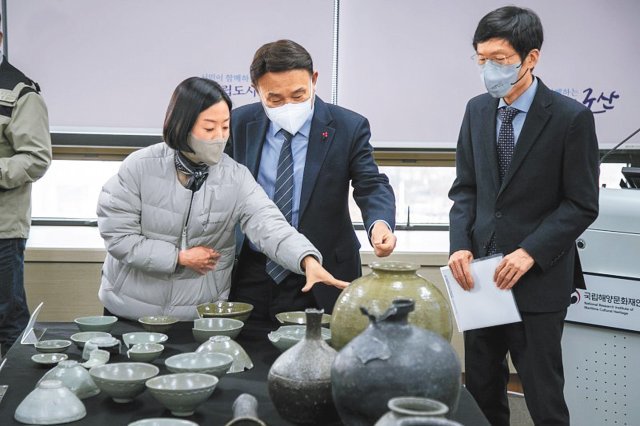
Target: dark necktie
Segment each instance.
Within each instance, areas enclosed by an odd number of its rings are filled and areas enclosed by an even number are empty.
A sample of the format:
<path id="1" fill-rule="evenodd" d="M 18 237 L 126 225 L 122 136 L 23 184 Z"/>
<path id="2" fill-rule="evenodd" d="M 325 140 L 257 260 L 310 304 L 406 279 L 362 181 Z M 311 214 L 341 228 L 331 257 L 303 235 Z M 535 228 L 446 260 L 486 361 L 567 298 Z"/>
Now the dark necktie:
<path id="1" fill-rule="evenodd" d="M 274 196 L 273 201 L 280 210 L 290 225 L 292 221 L 293 195 L 294 184 L 293 173 L 293 159 L 291 145 L 292 135 L 283 129 L 279 132 L 284 135 L 284 142 L 280 152 L 277 171 Z M 268 258 L 266 264 L 266 273 L 278 284 L 291 272 L 269 258 Z"/>
<path id="2" fill-rule="evenodd" d="M 497 148 L 500 183 L 501 185 L 510 165 L 514 152 L 515 144 L 515 138 L 512 120 L 520 111 L 517 109 L 510 107 L 504 107 L 499 110 L 501 124 L 498 135 Z M 497 254 L 496 239 L 495 231 L 489 243 L 487 251 L 487 255 Z"/>
<path id="3" fill-rule="evenodd" d="M 519 110 L 511 107 L 502 107 L 499 111 L 501 122 L 498 137 L 497 146 L 499 169 L 500 182 L 501 184 L 509 168 L 513 155 L 515 144 L 515 139 L 512 121 L 515 116 L 520 112 Z"/>

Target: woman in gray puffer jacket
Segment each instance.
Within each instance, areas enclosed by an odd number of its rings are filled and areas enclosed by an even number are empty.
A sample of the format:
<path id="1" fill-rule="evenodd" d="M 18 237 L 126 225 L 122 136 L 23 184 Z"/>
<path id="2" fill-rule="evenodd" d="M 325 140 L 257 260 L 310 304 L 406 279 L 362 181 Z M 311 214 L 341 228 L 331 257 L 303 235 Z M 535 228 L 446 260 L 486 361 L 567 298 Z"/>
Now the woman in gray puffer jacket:
<path id="1" fill-rule="evenodd" d="M 227 299 L 235 253 L 235 225 L 239 224 L 242 230 L 260 251 L 295 273 L 306 273 L 308 283 L 303 290 L 308 291 L 314 283 L 319 282 L 343 288 L 349 283 L 337 280 L 322 267 L 320 252 L 291 226 L 244 166 L 240 165 L 222 152 L 229 136 L 231 99 L 215 81 L 193 77 L 184 81 L 176 88 L 167 111 L 163 130 L 164 142 L 137 151 L 126 158 L 117 174 L 105 184 L 100 195 L 97 209 L 99 229 L 107 250 L 99 293 L 100 300 L 110 313 L 124 318 L 133 319 L 149 315 L 171 315 L 186 321 L 197 317 L 195 306 L 201 303 Z"/>

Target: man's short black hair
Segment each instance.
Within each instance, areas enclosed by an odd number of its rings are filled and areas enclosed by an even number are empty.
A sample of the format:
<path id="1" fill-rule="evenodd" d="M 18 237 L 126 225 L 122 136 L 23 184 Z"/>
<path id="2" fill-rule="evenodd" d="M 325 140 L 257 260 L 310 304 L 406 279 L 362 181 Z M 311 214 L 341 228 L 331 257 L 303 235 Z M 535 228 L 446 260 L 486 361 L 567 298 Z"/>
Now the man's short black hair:
<path id="1" fill-rule="evenodd" d="M 196 77 L 192 77 L 185 80 L 178 85 L 173 94 L 166 113 L 163 130 L 163 136 L 166 144 L 173 149 L 185 152 L 193 152 L 188 143 L 188 137 L 200 113 L 221 101 L 225 101 L 231 112 L 232 106 L 231 99 L 218 83 L 212 80 Z"/>
<path id="2" fill-rule="evenodd" d="M 259 79 L 268 72 L 281 72 L 300 69 L 307 70 L 311 76 L 313 73 L 313 62 L 309 53 L 304 47 L 293 41 L 289 40 L 279 40 L 264 45 L 257 50 L 255 54 L 250 68 L 250 72 L 252 83 L 256 86 Z"/>
<path id="3" fill-rule="evenodd" d="M 543 41 L 543 28 L 540 20 L 537 14 L 530 9 L 511 6 L 507 6 L 495 10 L 484 16 L 480 21 L 475 32 L 473 39 L 473 46 L 477 51 L 477 45 L 490 39 L 495 38 L 503 39 L 509 42 L 523 61 L 532 49 L 541 49 Z"/>

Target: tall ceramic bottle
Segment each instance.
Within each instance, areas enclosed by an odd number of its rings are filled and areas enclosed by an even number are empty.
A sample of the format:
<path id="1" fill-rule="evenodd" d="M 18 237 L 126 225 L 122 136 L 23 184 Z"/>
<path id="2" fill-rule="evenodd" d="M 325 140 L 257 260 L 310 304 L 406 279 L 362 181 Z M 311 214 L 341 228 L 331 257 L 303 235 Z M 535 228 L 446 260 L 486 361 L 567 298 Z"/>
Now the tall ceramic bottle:
<path id="1" fill-rule="evenodd" d="M 401 262 L 387 261 L 383 262 L 375 262 L 370 265 L 372 272 L 354 281 L 341 293 L 334 307 L 331 324 L 332 334 L 332 346 L 339 350 L 367 327 L 367 319 L 360 312 L 360 307 L 364 305 L 371 314 L 380 314 L 397 298 L 410 298 L 415 301 L 416 309 L 409 317 L 410 323 L 435 332 L 450 341 L 452 335 L 453 327 L 449 302 L 434 284 L 417 274 L 418 266 L 413 264 Z"/>
<path id="2" fill-rule="evenodd" d="M 278 412 L 284 419 L 297 424 L 310 424 L 327 425 L 338 419 L 337 413 L 333 404 L 331 388 L 331 366 L 338 353 L 321 338 L 321 321 L 324 310 L 306 309 L 307 326 L 305 338 L 287 350 L 276 359 L 268 374 L 268 388 L 271 399 Z"/>
<path id="3" fill-rule="evenodd" d="M 346 426 L 372 425 L 385 413 L 388 401 L 393 397 L 408 396 L 430 398 L 444 403 L 454 411 L 457 405 L 461 384 L 461 367 L 455 351 L 447 341 L 436 333 L 409 324 L 407 318 L 409 314 L 414 308 L 414 301 L 410 299 L 396 299 L 382 315 L 376 316 L 369 314 L 366 308 L 361 308 L 363 314 L 369 317 L 370 323 L 366 330 L 348 343 L 338 354 L 333 364 L 331 373 L 333 398 L 340 417 Z"/>

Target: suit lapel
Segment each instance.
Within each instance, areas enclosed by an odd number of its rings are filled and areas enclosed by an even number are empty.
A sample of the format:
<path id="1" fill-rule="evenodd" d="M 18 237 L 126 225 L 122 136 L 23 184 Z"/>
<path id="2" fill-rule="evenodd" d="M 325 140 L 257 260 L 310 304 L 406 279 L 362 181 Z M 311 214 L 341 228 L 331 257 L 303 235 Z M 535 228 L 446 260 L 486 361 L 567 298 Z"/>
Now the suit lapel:
<path id="1" fill-rule="evenodd" d="M 548 94 L 548 89 L 543 84 L 541 80 L 538 80 L 538 89 L 527 115 L 516 145 L 511 163 L 505 176 L 498 196 L 503 192 L 537 140 L 539 135 L 549 119 L 551 115 L 547 108 L 551 104 L 551 100 Z"/>
<path id="2" fill-rule="evenodd" d="M 481 151 L 485 153 L 492 175 L 492 179 L 496 192 L 499 188 L 499 171 L 497 157 L 496 128 L 496 124 L 497 108 L 499 100 L 492 98 L 491 101 L 486 104 L 482 110 L 482 117 L 479 123 L 486 123 L 488 124 L 482 127 L 480 140 L 482 145 Z"/>
<path id="3" fill-rule="evenodd" d="M 320 98 L 316 97 L 308 144 L 303 177 L 299 210 L 299 224 L 302 223 L 302 219 L 312 194 L 321 168 L 327 153 L 332 143 L 335 133 L 335 129 L 329 125 L 334 121 L 327 106 Z"/>
<path id="4" fill-rule="evenodd" d="M 256 120 L 247 123 L 246 134 L 247 135 L 246 140 L 247 145 L 246 150 L 246 165 L 254 177 L 257 179 L 262 148 L 265 142 L 266 134 L 269 124 L 269 120 L 262 110 L 256 113 Z"/>

